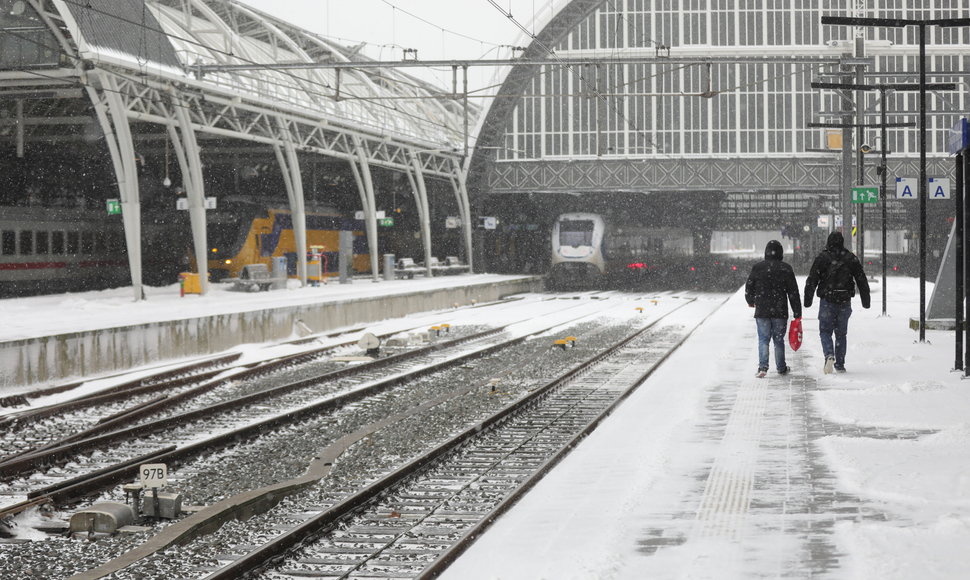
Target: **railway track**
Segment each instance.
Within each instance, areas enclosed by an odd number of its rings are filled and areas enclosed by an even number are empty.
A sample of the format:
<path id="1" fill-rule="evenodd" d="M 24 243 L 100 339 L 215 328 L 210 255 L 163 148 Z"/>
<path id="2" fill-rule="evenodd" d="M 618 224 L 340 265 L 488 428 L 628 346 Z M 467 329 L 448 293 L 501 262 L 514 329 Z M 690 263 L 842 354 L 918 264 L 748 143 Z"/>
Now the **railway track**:
<path id="1" fill-rule="evenodd" d="M 378 361 L 383 368 L 376 372 L 372 367 L 361 366 L 300 382 L 277 387 L 132 427 L 67 443 L 36 453 L 23 455 L 0 465 L 0 472 L 9 478 L 14 474 L 35 470 L 38 463 L 63 461 L 76 458 L 70 469 L 14 481 L 0 492 L 21 502 L 6 502 L 5 511 L 12 514 L 42 497 L 55 502 L 67 502 L 131 477 L 134 464 L 150 461 L 178 462 L 193 456 L 321 412 L 328 412 L 377 394 L 402 382 L 495 351 L 515 341 L 523 340 L 528 334 L 512 339 L 494 338 L 498 330 L 466 338 L 482 343 L 463 352 L 448 354 L 464 341 L 431 347 L 427 352 L 402 354 L 400 362 L 391 357 Z M 570 320 L 570 316 L 560 313 L 544 327 L 531 333 L 535 333 Z M 380 379 L 375 381 L 374 372 L 379 373 Z M 582 312 L 571 319 L 584 317 Z M 78 457 L 84 452 L 90 457 Z"/>
<path id="2" fill-rule="evenodd" d="M 260 570 L 265 578 L 430 578 L 436 576 L 500 515 L 554 466 L 579 440 L 590 432 L 705 320 L 709 312 L 694 312 L 693 323 L 677 327 L 657 322 L 597 354 L 508 407 L 411 460 L 351 494 L 335 493 L 331 506 L 307 518 L 306 510 L 283 519 L 303 522 L 212 572 L 206 580 L 241 578 Z"/>
<path id="3" fill-rule="evenodd" d="M 363 329 L 356 329 L 287 341 L 281 345 L 312 345 L 284 355 L 267 354 L 264 358 L 242 357 L 241 353 L 231 353 L 168 368 L 129 380 L 91 394 L 79 396 L 70 400 L 10 414 L 0 418 L 0 447 L 5 453 L 0 459 L 0 478 L 4 477 L 4 464 L 23 456 L 32 455 L 70 442 L 114 431 L 148 417 L 155 418 L 167 409 L 178 406 L 185 410 L 185 401 L 200 398 L 199 407 L 240 396 L 240 382 L 251 381 L 249 392 L 265 390 L 267 381 L 260 381 L 262 377 L 275 376 L 279 385 L 284 383 L 286 369 L 300 369 L 316 361 L 323 361 L 321 373 L 340 366 L 329 361 L 329 355 L 354 346 L 358 338 L 340 340 L 321 346 L 312 346 L 315 341 L 360 333 Z M 79 388 L 83 383 L 69 384 L 35 391 L 24 396 L 24 401 L 62 393 Z M 401 327 L 378 335 L 382 340 L 395 335 L 427 329 L 428 323 Z M 477 305 L 469 308 L 481 309 L 519 301 L 514 299 L 506 302 Z"/>
<path id="4" fill-rule="evenodd" d="M 292 432 L 311 434 L 332 418 L 344 426 L 326 441 L 334 448 L 338 438 L 348 447 L 339 453 L 330 449 L 304 452 L 304 457 L 319 457 L 315 462 L 326 461 L 328 475 L 317 484 L 290 497 L 274 511 L 226 527 L 193 543 L 187 535 L 176 541 L 187 546 L 174 559 L 163 554 L 138 556 L 145 560 L 113 578 L 156 577 L 198 578 L 225 563 L 229 578 L 240 571 L 236 559 L 251 551 L 267 553 L 265 548 L 252 549 L 283 530 L 307 529 L 312 518 L 330 519 L 338 545 L 347 529 L 360 529 L 371 519 L 386 532 L 386 526 L 398 526 L 415 519 L 421 505 L 435 503 L 445 491 L 483 494 L 499 502 L 509 488 L 528 484 L 536 462 L 529 458 L 538 443 L 566 451 L 571 444 L 553 443 L 552 435 L 574 434 L 590 428 L 604 415 L 628 393 L 618 386 L 620 382 L 633 383 L 668 354 L 717 305 L 698 305 L 687 299 L 669 310 L 654 310 L 654 317 L 668 316 L 662 323 L 655 320 L 648 331 L 607 358 L 618 368 L 586 370 L 586 364 L 576 365 L 578 358 L 601 359 L 604 344 L 614 345 L 626 333 L 606 332 L 598 344 L 591 332 L 581 333 L 581 344 L 567 352 L 549 349 L 549 341 L 526 341 L 515 350 L 522 352 L 518 363 L 503 355 L 483 358 L 463 375 L 454 371 L 433 380 L 450 385 L 442 390 L 396 389 L 413 395 L 413 401 L 392 411 L 370 413 L 370 424 L 352 423 L 349 416 L 364 414 L 364 407 L 377 404 L 373 397 L 331 418 L 303 423 Z M 277 574 L 334 576 L 327 567 L 336 559 L 326 555 L 337 548 L 330 545 L 319 554 L 295 556 Z M 517 445 L 518 451 L 472 440 L 478 435 L 488 433 L 498 424 L 519 425 L 510 432 L 536 427 L 541 431 Z M 484 466 L 489 458 L 494 469 L 482 475 L 448 476 L 444 453 L 467 450 L 470 464 Z M 217 469 L 220 473 L 236 463 L 252 467 L 259 456 L 221 456 Z M 181 468 L 189 478 L 180 483 L 180 488 L 206 469 L 198 460 Z M 454 516 L 440 509 L 415 524 L 438 529 L 442 515 Z M 467 530 L 481 520 L 470 511 L 463 511 L 457 529 Z M 491 377 L 501 376 L 498 368 L 508 371 L 497 394 L 487 392 Z M 195 515 L 164 530 L 204 525 Z M 542 359 L 545 370 L 526 372 L 538 362 L 535 352 L 553 352 Z M 421 555 L 421 559 L 441 561 L 441 538 L 433 537 L 438 556 Z M 107 565 L 76 578 L 97 578 L 111 567 Z M 475 384 L 458 385 L 455 380 L 462 376 L 478 376 Z M 362 557 L 359 552 L 354 562 L 382 562 L 377 556 Z M 364 565 L 359 577 L 383 574 Z M 387 485 L 409 481 L 414 488 L 391 489 Z M 548 416 L 518 414 L 541 407 Z M 418 479 L 420 469 L 430 469 L 428 480 Z M 388 547 L 382 551 L 415 550 L 405 542 L 405 548 Z M 348 520 L 347 511 L 361 515 L 362 521 Z M 218 503 L 233 504 L 242 501 L 228 496 Z M 593 382 L 562 386 L 574 378 Z M 555 390 L 567 393 L 548 400 L 544 402 Z M 403 541 L 412 537 L 404 533 L 393 535 Z M 358 442 L 346 443 L 351 430 Z M 358 577 L 345 571 L 335 577 Z M 441 456 L 425 453 L 432 446 Z M 455 468 L 456 472 L 467 472 L 467 465 Z M 545 459 L 538 463 L 551 465 L 554 460 Z M 369 546 L 354 546 L 356 553 Z M 386 497 L 387 504 L 372 503 Z M 578 393 L 578 403 L 568 402 Z M 271 476 L 264 481 L 282 482 Z M 597 322 L 591 329 L 607 326 Z M 455 537 L 444 543 L 456 545 Z M 320 535 L 319 529 L 306 537 Z M 260 491 L 250 489 L 244 496 Z"/>

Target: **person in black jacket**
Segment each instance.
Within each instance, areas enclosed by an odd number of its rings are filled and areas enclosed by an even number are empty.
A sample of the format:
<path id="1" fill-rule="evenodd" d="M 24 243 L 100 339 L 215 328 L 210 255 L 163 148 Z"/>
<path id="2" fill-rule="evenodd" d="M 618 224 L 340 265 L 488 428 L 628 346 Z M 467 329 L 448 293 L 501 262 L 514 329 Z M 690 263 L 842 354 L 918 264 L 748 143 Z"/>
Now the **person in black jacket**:
<path id="1" fill-rule="evenodd" d="M 763 378 L 768 371 L 769 347 L 769 340 L 774 341 L 776 370 L 783 375 L 789 371 L 785 358 L 784 338 L 788 315 L 788 304 L 791 305 L 793 318 L 801 318 L 801 308 L 797 283 L 791 266 L 782 261 L 784 252 L 781 243 L 775 240 L 767 242 L 765 250 L 765 259 L 753 266 L 745 286 L 745 298 L 749 307 L 755 308 L 754 316 L 757 324 L 759 349 L 759 365 L 756 377 Z"/>
<path id="2" fill-rule="evenodd" d="M 847 334 L 848 320 L 852 313 L 851 302 L 857 285 L 863 308 L 870 308 L 870 290 L 861 263 L 854 254 L 844 247 L 844 238 L 840 232 L 834 232 L 829 235 L 825 249 L 816 257 L 805 285 L 804 304 L 806 308 L 811 307 L 814 294 L 820 298 L 818 315 L 820 336 L 825 362 L 823 372 L 828 374 L 834 371 L 845 373 L 845 358 L 847 347 Z M 836 339 L 833 345 L 833 332 Z"/>

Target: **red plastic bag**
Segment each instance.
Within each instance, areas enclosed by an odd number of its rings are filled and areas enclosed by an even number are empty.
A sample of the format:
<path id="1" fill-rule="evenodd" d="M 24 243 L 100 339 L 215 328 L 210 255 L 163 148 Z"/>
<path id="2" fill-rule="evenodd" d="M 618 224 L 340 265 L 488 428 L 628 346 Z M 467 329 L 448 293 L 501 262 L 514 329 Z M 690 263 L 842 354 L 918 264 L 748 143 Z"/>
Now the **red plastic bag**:
<path id="1" fill-rule="evenodd" d="M 801 347 L 803 335 L 801 318 L 796 318 L 791 321 L 788 336 L 790 345 L 793 351 L 797 351 Z"/>

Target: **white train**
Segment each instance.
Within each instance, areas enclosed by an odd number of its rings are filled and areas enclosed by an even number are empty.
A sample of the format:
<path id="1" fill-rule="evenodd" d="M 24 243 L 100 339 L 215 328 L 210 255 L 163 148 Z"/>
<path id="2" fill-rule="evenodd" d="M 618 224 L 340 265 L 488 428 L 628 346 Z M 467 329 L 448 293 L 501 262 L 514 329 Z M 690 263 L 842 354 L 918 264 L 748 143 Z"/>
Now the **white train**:
<path id="1" fill-rule="evenodd" d="M 553 288 L 620 286 L 635 283 L 644 283 L 685 288 L 705 288 L 736 284 L 740 269 L 737 264 L 730 264 L 712 257 L 709 247 L 696 248 L 697 239 L 711 239 L 697 236 L 689 228 L 653 226 L 636 223 L 634 219 L 593 213 L 565 213 L 557 218 L 552 229 L 552 254 L 548 285 Z"/>

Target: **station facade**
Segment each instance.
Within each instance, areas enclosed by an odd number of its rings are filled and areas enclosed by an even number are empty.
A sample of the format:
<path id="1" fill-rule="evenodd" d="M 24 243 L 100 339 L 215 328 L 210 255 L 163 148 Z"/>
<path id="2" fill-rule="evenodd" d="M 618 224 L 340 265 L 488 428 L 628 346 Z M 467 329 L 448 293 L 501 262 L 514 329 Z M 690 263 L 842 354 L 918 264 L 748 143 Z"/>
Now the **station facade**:
<path id="1" fill-rule="evenodd" d="M 878 157 L 859 150 L 887 151 L 889 176 L 917 175 L 919 135 L 911 128 L 892 128 L 883 144 L 876 130 L 835 131 L 809 127 L 816 122 L 877 123 L 879 92 L 845 94 L 811 87 L 813 81 L 913 82 L 919 62 L 915 27 L 859 29 L 820 25 L 822 15 L 855 15 L 853 2 L 774 0 L 738 3 L 715 0 L 554 0 L 537 11 L 520 58 L 502 73 L 495 93 L 480 110 L 458 91 L 437 89 L 390 66 L 373 67 L 359 52 L 230 0 L 0 0 L 0 202 L 10 219 L 0 223 L 4 279 L 57 270 L 46 283 L 81 277 L 92 264 L 131 280 L 138 298 L 144 275 L 163 283 L 178 269 L 197 268 L 205 292 L 207 272 L 239 238 L 237 199 L 291 213 L 290 269 L 306 283 L 308 217 L 361 216 L 356 224 L 331 227 L 358 230 L 358 252 L 376 278 L 381 254 L 390 251 L 430 267 L 436 256 L 457 255 L 473 270 L 541 273 L 548 254 L 549 225 L 559 211 L 612 205 L 649 213 L 650 200 L 689 192 L 702 201 L 683 217 L 708 231 L 762 229 L 820 235 L 820 215 L 850 219 L 846 189 L 856 183 L 876 184 Z M 929 93 L 928 175 L 949 176 L 954 171 L 946 153 L 945 132 L 966 110 L 970 29 L 928 27 L 927 51 L 931 82 L 956 82 L 957 91 Z M 877 0 L 860 13 L 873 18 L 967 18 L 970 8 L 955 0 L 906 2 Z M 875 215 L 868 228 L 893 230 L 903 247 L 915 224 L 913 203 L 889 198 L 886 227 Z M 889 94 L 890 121 L 915 121 L 918 104 L 914 91 Z M 931 205 L 930 244 L 942 247 L 949 207 Z M 121 216 L 104 216 L 107 200 L 118 199 Z M 272 225 L 256 241 L 279 239 Z M 175 264 L 189 253 L 194 264 Z M 188 211 L 174 212 L 176 197 Z"/>
<path id="2" fill-rule="evenodd" d="M 619 204 L 658 192 L 722 191 L 712 228 L 729 230 L 817 228 L 819 216 L 842 217 L 849 187 L 858 183 L 878 184 L 879 151 L 886 149 L 889 177 L 919 175 L 919 134 L 913 128 L 890 128 L 885 143 L 879 143 L 879 129 L 848 130 L 812 128 L 809 123 L 878 124 L 880 91 L 857 93 L 812 88 L 812 82 L 917 83 L 919 44 L 917 27 L 857 29 L 820 24 L 822 16 L 928 19 L 969 17 L 970 9 L 965 2 L 876 0 L 857 13 L 855 1 L 779 0 L 728 2 L 717 0 L 573 0 L 553 3 L 555 10 L 540 10 L 534 38 L 523 37 L 524 58 L 553 60 L 549 63 L 513 67 L 480 119 L 467 182 L 484 207 L 513 207 L 516 212 L 504 216 L 511 237 L 525 237 L 532 224 L 520 220 L 544 208 L 585 207 L 620 192 Z M 946 150 L 946 132 L 966 111 L 970 29 L 927 27 L 928 82 L 956 82 L 958 90 L 928 93 L 928 176 L 953 176 L 953 163 Z M 915 203 L 897 200 L 890 190 L 888 227 L 902 238 L 913 233 Z M 889 93 L 888 116 L 890 122 L 917 122 L 918 92 Z M 930 206 L 932 245 L 941 247 L 951 208 L 935 203 Z M 864 157 L 861 177 L 858 151 L 865 145 L 874 152 Z M 864 38 L 864 54 L 857 59 L 855 36 Z M 878 215 L 867 221 L 872 229 L 882 228 Z M 499 232 L 496 243 L 514 245 Z"/>

